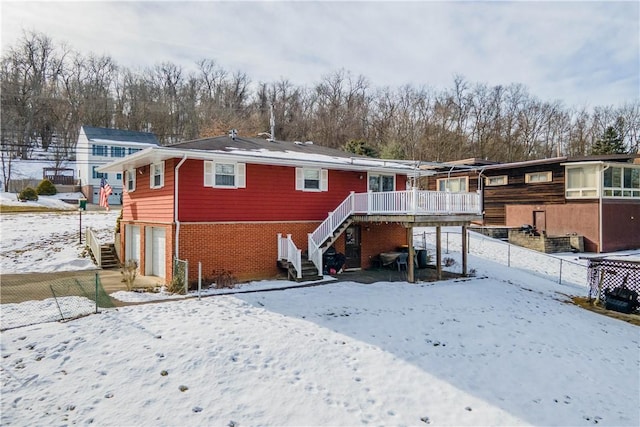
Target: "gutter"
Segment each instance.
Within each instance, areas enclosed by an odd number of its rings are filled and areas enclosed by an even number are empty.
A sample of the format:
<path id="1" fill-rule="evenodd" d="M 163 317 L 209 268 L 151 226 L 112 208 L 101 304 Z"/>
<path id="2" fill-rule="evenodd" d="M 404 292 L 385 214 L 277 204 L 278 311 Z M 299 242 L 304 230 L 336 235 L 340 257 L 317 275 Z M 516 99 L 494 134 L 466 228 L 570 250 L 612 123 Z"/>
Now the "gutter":
<path id="1" fill-rule="evenodd" d="M 603 203 L 604 181 L 604 173 L 610 166 L 609 164 L 605 164 L 601 171 L 599 186 L 598 191 L 599 189 L 599 220 L 598 218 L 599 224 L 599 253 L 603 253 Z"/>
<path id="2" fill-rule="evenodd" d="M 179 193 L 178 189 L 179 179 L 179 169 L 182 165 L 187 159 L 187 155 L 185 153 L 180 162 L 176 165 L 174 173 L 174 223 L 176 224 L 175 247 L 174 254 L 174 258 L 179 258 L 179 245 L 180 227 L 180 223 L 178 213 L 178 197 Z"/>

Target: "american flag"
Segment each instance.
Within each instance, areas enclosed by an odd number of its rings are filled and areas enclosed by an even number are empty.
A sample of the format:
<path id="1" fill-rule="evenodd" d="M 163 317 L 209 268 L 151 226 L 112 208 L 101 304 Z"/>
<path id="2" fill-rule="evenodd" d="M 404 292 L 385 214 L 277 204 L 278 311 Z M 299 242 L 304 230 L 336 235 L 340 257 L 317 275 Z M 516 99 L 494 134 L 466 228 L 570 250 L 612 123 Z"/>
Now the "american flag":
<path id="1" fill-rule="evenodd" d="M 108 210 L 109 210 L 109 204 L 108 199 L 112 192 L 112 188 L 103 176 L 101 180 L 100 193 L 100 197 L 99 206 L 104 207 Z"/>

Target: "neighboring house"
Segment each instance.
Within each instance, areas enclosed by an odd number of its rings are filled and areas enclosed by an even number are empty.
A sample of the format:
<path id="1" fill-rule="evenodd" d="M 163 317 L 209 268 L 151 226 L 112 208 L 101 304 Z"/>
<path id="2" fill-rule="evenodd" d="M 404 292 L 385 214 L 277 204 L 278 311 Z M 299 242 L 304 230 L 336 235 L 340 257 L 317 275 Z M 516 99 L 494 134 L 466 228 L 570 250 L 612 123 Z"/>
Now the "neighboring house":
<path id="1" fill-rule="evenodd" d="M 100 172 L 125 174 L 121 243 L 125 259 L 137 260 L 142 274 L 162 277 L 168 282 L 173 279 L 172 262 L 175 258 L 189 261 L 189 281 L 198 278 L 198 262 L 202 263 L 202 275 L 209 278 L 221 272 L 229 272 L 239 280 L 275 277 L 280 271 L 278 265 L 286 265 L 291 275 L 300 280 L 323 273 L 322 255 L 331 245 L 346 256 L 346 268 L 367 268 L 375 255 L 407 244 L 413 252 L 411 227 L 415 225 L 448 225 L 465 226 L 480 216 L 479 195 L 447 195 L 416 190 L 407 184 L 422 173 L 415 163 L 362 157 L 312 144 L 237 137 L 235 133 L 228 136 L 201 139 L 162 147 L 149 148 L 100 168 Z"/>
<path id="2" fill-rule="evenodd" d="M 99 204 L 100 183 L 103 174 L 114 190 L 109 198 L 109 204 L 120 205 L 122 196 L 122 173 L 101 173 L 97 171 L 98 168 L 112 161 L 116 158 L 121 158 L 149 147 L 159 145 L 155 135 L 151 133 L 105 128 L 82 126 L 76 147 L 76 161 L 82 194 L 92 203 Z"/>
<path id="3" fill-rule="evenodd" d="M 462 172 L 443 172 L 428 179 L 428 188 L 444 191 L 481 192 L 483 204 L 483 225 L 519 227 L 525 224 L 533 225 L 538 231 L 550 236 L 560 236 L 574 234 L 584 236 L 584 249 L 589 252 L 605 252 L 640 248 L 640 166 L 637 154 L 579 157 L 563 157 L 503 164 L 476 165 L 473 161 L 467 163 L 475 166 L 473 170 Z"/>

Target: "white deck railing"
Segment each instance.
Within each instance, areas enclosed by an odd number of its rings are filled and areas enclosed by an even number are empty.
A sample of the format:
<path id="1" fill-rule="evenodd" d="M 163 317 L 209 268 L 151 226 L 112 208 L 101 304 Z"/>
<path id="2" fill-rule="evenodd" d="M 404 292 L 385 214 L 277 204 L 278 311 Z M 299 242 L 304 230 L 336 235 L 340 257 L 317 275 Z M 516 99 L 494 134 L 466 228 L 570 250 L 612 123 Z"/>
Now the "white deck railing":
<path id="1" fill-rule="evenodd" d="M 433 191 L 422 191 L 415 189 L 405 191 L 385 192 L 351 193 L 318 227 L 314 232 L 308 235 L 308 256 L 322 275 L 322 253 L 321 246 L 348 217 L 354 214 L 360 214 L 373 215 L 377 214 L 396 215 L 455 215 L 460 214 L 481 215 L 481 201 L 479 193 L 457 193 Z"/>
<path id="2" fill-rule="evenodd" d="M 92 229 L 92 228 L 88 227 L 86 233 L 86 244 L 90 249 L 96 261 L 97 266 L 100 267 L 102 266 L 101 261 L 101 243 Z"/>
<path id="3" fill-rule="evenodd" d="M 296 271 L 296 274 L 298 279 L 302 278 L 302 263 L 301 250 L 297 248 L 291 237 L 291 234 L 288 234 L 287 237 L 282 237 L 282 233 L 278 233 L 277 237 L 278 239 L 278 260 L 284 260 L 292 264 Z"/>

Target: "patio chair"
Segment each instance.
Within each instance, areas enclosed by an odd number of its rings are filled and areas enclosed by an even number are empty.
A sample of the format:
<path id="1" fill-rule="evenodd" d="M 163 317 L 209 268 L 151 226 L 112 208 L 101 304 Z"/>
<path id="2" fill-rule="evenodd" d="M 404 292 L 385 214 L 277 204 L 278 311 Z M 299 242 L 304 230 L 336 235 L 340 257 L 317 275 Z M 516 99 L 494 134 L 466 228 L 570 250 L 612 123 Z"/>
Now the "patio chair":
<path id="1" fill-rule="evenodd" d="M 408 271 L 408 253 L 401 253 L 398 257 L 396 261 L 398 267 L 398 271 L 401 271 L 403 265 L 406 271 L 407 269 Z"/>

